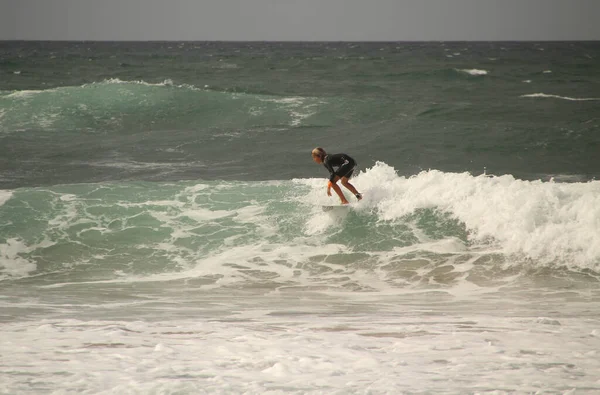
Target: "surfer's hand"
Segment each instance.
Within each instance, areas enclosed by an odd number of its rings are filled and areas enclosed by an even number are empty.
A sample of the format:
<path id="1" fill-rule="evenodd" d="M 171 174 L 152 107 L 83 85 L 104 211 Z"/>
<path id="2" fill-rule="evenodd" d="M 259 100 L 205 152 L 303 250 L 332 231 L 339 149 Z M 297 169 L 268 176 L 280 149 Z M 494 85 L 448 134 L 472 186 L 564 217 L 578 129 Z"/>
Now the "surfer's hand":
<path id="1" fill-rule="evenodd" d="M 331 196 L 331 191 L 332 183 L 330 182 L 328 182 L 327 187 L 327 195 L 330 196 Z"/>

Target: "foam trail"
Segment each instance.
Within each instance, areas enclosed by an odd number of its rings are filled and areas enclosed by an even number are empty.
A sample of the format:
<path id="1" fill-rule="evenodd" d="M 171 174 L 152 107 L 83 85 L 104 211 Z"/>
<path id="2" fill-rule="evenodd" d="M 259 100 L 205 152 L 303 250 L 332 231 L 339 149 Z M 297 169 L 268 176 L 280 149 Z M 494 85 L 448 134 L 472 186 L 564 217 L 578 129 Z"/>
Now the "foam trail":
<path id="1" fill-rule="evenodd" d="M 489 74 L 487 70 L 475 69 L 459 69 L 458 71 L 474 76 L 481 76 Z"/>
<path id="2" fill-rule="evenodd" d="M 12 191 L 4 191 L 0 190 L 0 206 L 4 205 L 8 200 L 10 200 L 13 194 Z"/>
<path id="3" fill-rule="evenodd" d="M 161 82 L 157 83 L 150 83 L 143 80 L 122 80 L 118 78 L 109 78 L 111 79 L 106 79 L 100 82 L 94 82 L 90 84 L 85 84 L 81 86 L 83 88 L 91 86 L 100 85 L 110 85 L 114 84 L 119 85 L 141 85 L 151 87 L 172 87 L 194 91 L 203 91 L 205 90 L 190 84 L 176 84 L 170 79 L 166 79 Z"/>
<path id="4" fill-rule="evenodd" d="M 550 94 L 540 93 L 536 93 L 534 94 L 530 94 L 522 95 L 519 97 L 530 98 L 553 98 L 571 101 L 596 101 L 600 100 L 600 98 L 578 98 L 568 97 Z"/>
<path id="5" fill-rule="evenodd" d="M 45 91 L 41 90 L 23 90 L 21 91 L 15 91 L 3 97 L 6 97 L 4 98 L 24 99 L 41 93 Z M 56 89 L 54 88 L 46 91 L 56 91 Z"/>

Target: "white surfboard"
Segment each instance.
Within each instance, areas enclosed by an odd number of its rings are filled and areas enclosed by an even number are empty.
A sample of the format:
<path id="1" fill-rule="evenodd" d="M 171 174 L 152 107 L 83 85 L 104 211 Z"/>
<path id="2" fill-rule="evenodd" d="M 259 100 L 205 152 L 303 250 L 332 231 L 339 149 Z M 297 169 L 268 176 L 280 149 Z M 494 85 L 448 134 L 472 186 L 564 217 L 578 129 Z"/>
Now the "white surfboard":
<path id="1" fill-rule="evenodd" d="M 322 207 L 323 211 L 330 211 L 336 209 L 348 209 L 352 207 L 352 204 L 348 204 L 342 205 L 343 204 L 340 204 L 336 205 L 323 205 Z"/>

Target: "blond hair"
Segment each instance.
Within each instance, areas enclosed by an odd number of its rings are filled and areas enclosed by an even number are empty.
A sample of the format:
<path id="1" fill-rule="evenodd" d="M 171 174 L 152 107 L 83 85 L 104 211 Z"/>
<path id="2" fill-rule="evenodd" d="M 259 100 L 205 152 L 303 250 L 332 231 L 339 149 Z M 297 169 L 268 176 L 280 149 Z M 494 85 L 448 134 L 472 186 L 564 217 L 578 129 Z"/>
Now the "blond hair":
<path id="1" fill-rule="evenodd" d="M 324 149 L 320 147 L 317 147 L 313 149 L 311 154 L 312 154 L 313 157 L 318 157 L 322 159 L 326 156 L 326 153 Z"/>

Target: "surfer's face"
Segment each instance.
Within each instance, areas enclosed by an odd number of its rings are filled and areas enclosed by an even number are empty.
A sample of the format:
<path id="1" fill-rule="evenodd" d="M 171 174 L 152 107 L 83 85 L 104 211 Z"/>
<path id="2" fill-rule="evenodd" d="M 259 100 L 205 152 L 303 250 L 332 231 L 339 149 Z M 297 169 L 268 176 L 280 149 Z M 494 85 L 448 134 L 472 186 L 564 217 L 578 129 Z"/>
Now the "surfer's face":
<path id="1" fill-rule="evenodd" d="M 318 155 L 314 155 L 312 156 L 313 160 L 314 161 L 319 164 L 323 163 L 322 162 L 322 161 L 321 157 L 317 156 Z"/>

